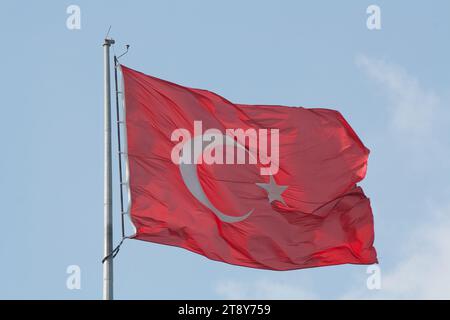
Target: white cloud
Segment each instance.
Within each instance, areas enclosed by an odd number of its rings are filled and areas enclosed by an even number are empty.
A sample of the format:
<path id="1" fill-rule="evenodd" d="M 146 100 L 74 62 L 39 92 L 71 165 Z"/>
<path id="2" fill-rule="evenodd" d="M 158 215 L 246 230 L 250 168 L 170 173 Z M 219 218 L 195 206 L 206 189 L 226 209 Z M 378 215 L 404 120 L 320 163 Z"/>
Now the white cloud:
<path id="1" fill-rule="evenodd" d="M 368 274 L 360 274 L 352 281 L 348 277 L 348 288 L 345 294 L 336 294 L 335 298 L 348 299 L 450 299 L 450 204 L 437 210 L 433 208 L 424 211 L 411 212 L 411 219 L 404 222 L 411 226 L 407 243 L 401 242 L 394 237 L 382 240 L 391 244 L 389 248 L 393 261 L 387 265 L 383 264 L 383 252 L 379 251 L 381 264 L 381 290 L 368 290 L 365 285 Z M 380 109 L 387 109 L 390 119 L 391 128 L 398 133 L 403 133 L 408 136 L 427 137 L 433 133 L 432 143 L 426 150 L 422 139 L 418 139 L 420 144 L 419 152 L 412 159 L 408 158 L 404 165 L 416 159 L 417 165 L 423 168 L 426 179 L 420 188 L 424 189 L 424 196 L 430 196 L 428 189 L 433 193 L 431 197 L 437 199 L 448 193 L 436 176 L 436 172 L 444 172 L 448 162 L 448 111 L 438 95 L 431 89 L 424 88 L 417 79 L 401 67 L 390 62 L 361 55 L 356 60 L 357 65 L 373 80 L 379 84 L 388 101 L 387 106 L 380 105 Z M 230 280 L 219 283 L 215 288 L 218 295 L 227 299 L 314 299 L 321 298 L 318 291 L 307 289 L 314 286 L 299 285 L 293 282 L 281 282 L 266 279 L 258 281 L 241 281 Z M 427 199 L 411 199 L 420 207 Z M 310 280 L 315 282 L 323 289 L 324 282 L 317 278 Z M 400 182 L 400 187 L 411 187 Z M 340 283 L 333 282 L 325 285 L 335 285 Z M 395 135 L 386 135 L 387 139 Z M 401 139 L 402 143 L 410 139 Z M 408 153 L 412 150 L 407 147 Z"/>
<path id="2" fill-rule="evenodd" d="M 215 289 L 217 294 L 225 299 L 237 299 L 235 300 L 244 299 L 287 299 L 285 300 L 296 299 L 300 300 L 309 299 L 314 299 L 318 297 L 298 286 L 287 283 L 278 282 L 266 279 L 262 279 L 254 282 L 242 282 L 227 280 L 229 281 L 223 281 L 218 284 Z"/>
<path id="3" fill-rule="evenodd" d="M 342 295 L 336 295 L 335 298 L 342 299 L 450 299 L 450 205 L 439 210 L 431 210 L 426 214 L 429 218 L 429 222 L 412 229 L 408 242 L 398 243 L 395 238 L 390 240 L 397 260 L 389 268 L 381 264 L 381 290 L 370 290 L 365 287 L 366 279 L 371 275 L 362 273 L 351 281 L 348 277 L 349 289 Z M 309 289 L 309 285 L 264 278 L 263 280 L 249 281 L 226 280 L 219 283 L 215 288 L 216 293 L 223 299 L 296 299 L 300 300 L 307 299 L 318 299 L 322 298 L 317 291 Z M 336 285 L 336 283 L 327 283 L 327 285 Z M 325 283 L 320 280 L 321 286 Z"/>
<path id="4" fill-rule="evenodd" d="M 428 190 L 434 190 L 432 197 L 437 199 L 443 191 L 439 185 L 440 181 L 436 176 L 436 172 L 446 167 L 441 164 L 440 159 L 448 159 L 448 119 L 448 111 L 437 94 L 431 89 L 425 89 L 417 79 L 400 66 L 383 60 L 370 58 L 364 55 L 356 57 L 356 63 L 368 76 L 372 80 L 378 83 L 388 99 L 388 111 L 391 117 L 391 125 L 394 130 L 416 137 L 429 137 L 433 133 L 433 139 L 419 141 L 419 153 L 414 153 L 414 157 L 407 159 L 406 164 L 417 160 L 417 165 L 423 169 L 429 183 L 422 184 L 421 187 L 426 195 Z M 420 213 L 420 221 L 427 221 L 423 224 L 417 225 L 417 216 L 404 223 L 411 224 L 408 244 L 399 243 L 392 239 L 387 240 L 392 243 L 391 250 L 395 250 L 397 261 L 391 266 L 385 267 L 381 263 L 382 281 L 382 289 L 378 291 L 370 291 L 366 289 L 351 290 L 341 298 L 424 299 L 450 299 L 450 205 L 440 210 L 426 210 Z M 423 199 L 412 199 L 419 205 Z M 406 149 L 410 154 L 412 149 Z M 437 189 L 432 188 L 435 183 Z M 409 141 L 418 139 L 406 139 Z"/>
<path id="5" fill-rule="evenodd" d="M 398 245 L 393 238 L 393 246 L 399 252 L 406 251 L 405 255 L 399 258 L 397 264 L 392 268 L 386 271 L 381 264 L 382 286 L 381 290 L 372 291 L 366 290 L 352 290 L 342 297 L 344 299 L 356 299 L 360 298 L 365 299 L 371 298 L 382 299 L 450 299 L 450 206 L 442 210 L 438 211 L 434 216 L 430 214 L 430 222 L 423 226 L 416 228 L 411 234 L 408 245 Z"/>
<path id="6" fill-rule="evenodd" d="M 394 128 L 407 133 L 420 135 L 429 134 L 433 125 L 435 118 L 435 114 L 439 105 L 439 98 L 433 91 L 423 88 L 417 78 L 407 73 L 404 69 L 397 65 L 383 60 L 370 58 L 364 55 L 361 55 L 356 58 L 356 64 L 373 80 L 379 83 L 382 89 L 387 96 L 389 101 L 389 109 L 391 117 L 391 124 Z"/>

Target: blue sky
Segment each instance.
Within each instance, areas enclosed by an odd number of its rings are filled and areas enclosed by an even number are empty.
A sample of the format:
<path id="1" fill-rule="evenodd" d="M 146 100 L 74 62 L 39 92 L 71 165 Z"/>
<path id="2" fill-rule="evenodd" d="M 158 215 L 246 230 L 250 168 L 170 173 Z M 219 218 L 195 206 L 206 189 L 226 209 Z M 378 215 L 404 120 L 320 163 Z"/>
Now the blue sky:
<path id="1" fill-rule="evenodd" d="M 0 243 L 0 298 L 55 299 L 101 299 L 102 273 L 103 191 L 102 42 L 109 26 L 116 41 L 115 52 L 121 53 L 125 44 L 131 44 L 130 52 L 121 62 L 135 69 L 188 86 L 212 90 L 235 102 L 335 108 L 344 115 L 371 151 L 368 173 L 362 185 L 372 202 L 375 220 L 376 246 L 379 254 L 382 290 L 367 290 L 366 266 L 349 265 L 283 272 L 248 269 L 215 262 L 181 249 L 137 241 L 126 241 L 115 261 L 115 294 L 118 299 L 320 298 L 325 299 L 362 298 L 450 298 L 450 170 L 450 69 L 449 65 L 450 3 L 446 1 L 353 1 L 342 3 L 327 1 L 139 1 L 120 2 L 104 1 L 66 1 L 50 2 L 3 1 L 0 12 L 2 113 L 1 148 L 2 239 Z M 366 9 L 371 3 L 381 7 L 382 30 L 371 31 L 366 28 Z M 68 30 L 66 9 L 71 3 L 81 7 L 81 30 Z M 81 269 L 81 290 L 68 290 L 66 267 L 77 264 Z M 118 202 L 115 201 L 116 236 L 119 232 Z"/>

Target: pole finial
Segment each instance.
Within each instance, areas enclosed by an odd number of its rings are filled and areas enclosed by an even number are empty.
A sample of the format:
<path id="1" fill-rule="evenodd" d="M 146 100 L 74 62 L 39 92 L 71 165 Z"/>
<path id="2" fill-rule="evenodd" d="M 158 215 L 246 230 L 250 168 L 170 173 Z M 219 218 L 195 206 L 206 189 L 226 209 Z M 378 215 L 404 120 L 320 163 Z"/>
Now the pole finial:
<path id="1" fill-rule="evenodd" d="M 102 45 L 106 46 L 104 45 L 111 46 L 113 44 L 115 44 L 115 40 L 111 38 L 105 38 L 104 40 L 104 44 Z"/>

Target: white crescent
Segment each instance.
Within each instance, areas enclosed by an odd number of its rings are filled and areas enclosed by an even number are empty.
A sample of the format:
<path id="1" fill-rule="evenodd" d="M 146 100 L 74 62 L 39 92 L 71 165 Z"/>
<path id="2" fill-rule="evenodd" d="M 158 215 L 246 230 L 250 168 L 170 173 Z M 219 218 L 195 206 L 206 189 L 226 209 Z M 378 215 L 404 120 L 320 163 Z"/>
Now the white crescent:
<path id="1" fill-rule="evenodd" d="M 244 215 L 236 216 L 232 216 L 222 212 L 213 205 L 206 195 L 200 183 L 197 170 L 197 164 L 191 164 L 191 159 L 198 159 L 205 149 L 203 145 L 203 140 L 212 141 L 207 147 L 210 148 L 214 148 L 223 143 L 210 138 L 215 135 L 206 133 L 205 134 L 196 136 L 192 139 L 187 140 L 183 146 L 182 151 L 182 156 L 180 157 L 179 168 L 184 183 L 188 189 L 195 198 L 209 209 L 222 221 L 229 223 L 239 222 L 244 220 L 250 216 L 255 209 L 252 209 Z M 229 136 L 223 135 L 225 141 L 224 145 L 235 146 L 245 149 L 242 145 Z M 202 145 L 201 151 L 194 148 L 194 154 L 192 158 L 190 156 L 190 150 L 192 142 L 195 145 Z"/>

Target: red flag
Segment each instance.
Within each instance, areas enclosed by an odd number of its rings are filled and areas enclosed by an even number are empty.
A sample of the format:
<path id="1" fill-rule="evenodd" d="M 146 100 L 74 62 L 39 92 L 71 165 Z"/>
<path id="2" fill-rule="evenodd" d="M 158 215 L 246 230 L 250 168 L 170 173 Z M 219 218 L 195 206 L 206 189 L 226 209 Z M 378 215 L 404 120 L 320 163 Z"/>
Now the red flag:
<path id="1" fill-rule="evenodd" d="M 264 269 L 285 270 L 347 263 L 370 264 L 377 262 L 374 240 L 373 218 L 369 200 L 356 184 L 365 177 L 369 151 L 338 111 L 324 109 L 307 109 L 300 107 L 243 105 L 235 104 L 212 92 L 180 86 L 121 66 L 124 82 L 131 202 L 131 219 L 136 228 L 135 239 L 181 247 L 215 260 L 237 265 Z"/>

